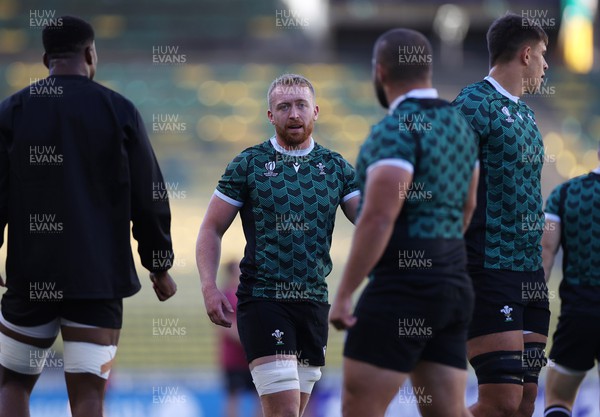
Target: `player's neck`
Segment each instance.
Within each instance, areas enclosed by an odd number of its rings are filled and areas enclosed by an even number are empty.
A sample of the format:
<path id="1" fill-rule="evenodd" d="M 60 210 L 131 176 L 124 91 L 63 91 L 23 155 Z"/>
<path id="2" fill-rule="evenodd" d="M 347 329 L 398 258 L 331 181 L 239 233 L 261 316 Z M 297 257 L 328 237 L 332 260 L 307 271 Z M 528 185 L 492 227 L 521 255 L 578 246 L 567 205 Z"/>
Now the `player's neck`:
<path id="1" fill-rule="evenodd" d="M 49 71 L 49 75 L 79 75 L 84 76 L 89 78 L 90 74 L 88 68 L 83 64 L 70 61 L 63 61 L 55 62 L 50 66 Z"/>
<path id="2" fill-rule="evenodd" d="M 412 90 L 421 89 L 433 88 L 431 81 L 423 81 L 421 82 L 401 83 L 384 86 L 384 90 L 388 101 L 388 103 L 392 103 L 399 97 L 405 95 Z"/>
<path id="3" fill-rule="evenodd" d="M 521 98 L 523 91 L 523 78 L 519 72 L 515 71 L 515 69 L 508 64 L 500 66 L 501 65 L 493 66 L 488 75 L 495 80 L 509 93 L 515 96 Z"/>

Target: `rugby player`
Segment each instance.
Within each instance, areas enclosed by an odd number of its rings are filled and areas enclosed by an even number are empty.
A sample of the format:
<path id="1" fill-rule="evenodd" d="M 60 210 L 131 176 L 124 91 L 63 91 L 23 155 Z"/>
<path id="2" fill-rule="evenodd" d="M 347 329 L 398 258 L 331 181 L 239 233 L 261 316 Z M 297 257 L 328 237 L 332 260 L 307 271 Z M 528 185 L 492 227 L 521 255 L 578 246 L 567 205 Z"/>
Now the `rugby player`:
<path id="1" fill-rule="evenodd" d="M 524 417 L 533 415 L 539 373 L 542 366 L 550 316 L 541 257 L 541 239 L 544 223 L 540 182 L 543 159 L 543 144 L 533 111 L 519 98 L 524 94 L 538 92 L 548 66 L 544 57 L 548 39 L 543 29 L 524 17 L 508 13 L 493 22 L 487 33 L 490 67 L 489 75 L 485 79 L 464 88 L 453 103 L 469 123 L 479 138 L 480 175 L 477 196 L 477 207 L 466 236 L 469 269 L 476 295 L 474 314 L 469 330 L 468 357 L 477 375 L 479 386 L 479 400 L 470 408 L 475 417 Z M 538 294 L 532 298 L 522 296 L 530 292 Z"/>
<path id="2" fill-rule="evenodd" d="M 549 356 L 553 366 L 547 369 L 545 391 L 545 417 L 563 417 L 570 416 L 579 387 L 588 370 L 592 369 L 596 361 L 600 360 L 600 275 L 600 214 L 600 166 L 588 174 L 574 178 L 556 187 L 547 200 L 545 211 L 546 225 L 542 239 L 542 254 L 546 280 L 549 280 L 556 253 L 561 246 L 563 250 L 562 280 L 560 285 L 561 311 L 557 328 L 554 334 L 552 348 Z"/>
<path id="3" fill-rule="evenodd" d="M 373 129 L 361 148 L 357 163 L 357 178 L 362 197 L 360 212 L 349 257 L 331 311 L 330 320 L 337 329 L 349 329 L 344 349 L 342 407 L 344 417 L 383 417 L 390 402 L 409 376 L 416 390 L 403 401 L 417 403 L 422 415 L 460 417 L 469 415 L 464 403 L 467 376 L 466 337 L 475 295 L 466 269 L 466 254 L 463 234 L 474 210 L 478 173 L 476 136 L 452 104 L 438 98 L 437 90 L 432 87 L 432 50 L 429 42 L 420 32 L 404 29 L 394 29 L 383 34 L 375 43 L 373 57 L 374 84 L 379 102 L 389 112 Z M 368 274 L 372 277 L 351 314 L 352 294 Z"/>
<path id="4" fill-rule="evenodd" d="M 238 296 L 237 322 L 240 337 L 261 402 L 265 417 L 302 415 L 315 382 L 320 379 L 327 343 L 329 303 L 325 278 L 333 268 L 329 253 L 337 207 L 341 206 L 347 218 L 354 222 L 358 200 L 354 168 L 338 154 L 316 144 L 311 135 L 319 112 L 312 83 L 301 75 L 285 74 L 274 80 L 268 90 L 268 119 L 275 128 L 275 135 L 263 143 L 245 150 L 230 163 L 217 186 L 199 231 L 196 254 L 205 305 L 211 322 L 228 328 L 231 324 L 224 311 L 232 312 L 231 306 L 215 283 L 220 254 L 221 238 L 239 211 L 246 239 L 245 253 L 240 265 L 241 275 Z"/>
<path id="5" fill-rule="evenodd" d="M 29 416 L 29 397 L 46 362 L 50 349 L 60 329 L 64 344 L 64 369 L 72 416 L 77 417 L 101 417 L 106 383 L 116 353 L 122 320 L 122 299 L 139 291 L 140 283 L 136 273 L 130 246 L 131 222 L 143 266 L 148 269 L 158 298 L 163 301 L 175 294 L 176 285 L 167 271 L 173 260 L 170 232 L 170 210 L 167 198 L 153 199 L 153 189 L 164 182 L 139 113 L 132 103 L 117 93 L 94 82 L 98 59 L 91 25 L 77 17 L 63 16 L 43 29 L 44 61 L 50 75 L 0 102 L 0 246 L 4 229 L 8 223 L 8 256 L 6 264 L 6 291 L 2 296 L 0 320 L 0 417 Z"/>

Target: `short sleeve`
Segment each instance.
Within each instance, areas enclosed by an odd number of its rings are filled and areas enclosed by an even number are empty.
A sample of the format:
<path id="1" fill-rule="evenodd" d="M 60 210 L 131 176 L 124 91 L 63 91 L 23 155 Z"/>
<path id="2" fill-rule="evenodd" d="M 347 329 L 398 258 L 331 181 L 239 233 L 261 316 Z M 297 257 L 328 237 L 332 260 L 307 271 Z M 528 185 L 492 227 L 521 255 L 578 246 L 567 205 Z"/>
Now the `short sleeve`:
<path id="1" fill-rule="evenodd" d="M 237 207 L 242 207 L 248 196 L 247 178 L 248 166 L 248 161 L 249 155 L 246 153 L 242 153 L 232 160 L 227 167 L 219 182 L 215 191 L 215 195 L 225 201 Z"/>
<path id="2" fill-rule="evenodd" d="M 417 155 L 416 137 L 417 133 L 409 128 L 404 129 L 400 128 L 400 134 L 398 134 L 399 128 L 399 123 L 395 114 L 387 116 L 384 120 L 380 129 L 374 129 L 373 134 L 377 141 L 376 146 L 371 146 L 367 158 L 367 173 L 375 167 L 384 165 L 391 166 L 396 166 L 405 170 L 412 174 L 416 163 Z"/>
<path id="3" fill-rule="evenodd" d="M 560 197 L 562 185 L 555 188 L 552 192 L 548 198 L 546 202 L 546 206 L 544 211 L 546 220 L 561 222 L 560 213 Z"/>
<path id="4" fill-rule="evenodd" d="M 344 159 L 340 158 L 342 172 L 344 184 L 342 195 L 342 201 L 345 202 L 354 197 L 359 195 L 360 193 L 358 189 L 356 178 L 356 173 L 354 167 L 348 162 Z"/>
<path id="5" fill-rule="evenodd" d="M 452 104 L 462 115 L 468 123 L 475 133 L 476 132 L 480 140 L 488 136 L 490 132 L 490 109 L 489 102 L 483 94 L 483 91 L 480 95 L 475 89 L 465 89 L 456 97 Z"/>

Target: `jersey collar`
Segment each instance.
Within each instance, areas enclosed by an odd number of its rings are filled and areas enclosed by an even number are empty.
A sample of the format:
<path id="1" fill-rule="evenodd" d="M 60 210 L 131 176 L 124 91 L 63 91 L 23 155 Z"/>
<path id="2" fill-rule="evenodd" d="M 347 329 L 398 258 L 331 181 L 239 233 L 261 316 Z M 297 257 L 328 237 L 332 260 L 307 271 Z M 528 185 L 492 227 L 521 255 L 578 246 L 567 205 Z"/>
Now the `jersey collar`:
<path id="1" fill-rule="evenodd" d="M 506 97 L 510 100 L 516 103 L 518 103 L 519 99 L 520 98 L 511 94 L 503 87 L 492 77 L 488 75 L 483 79 L 489 82 L 499 93 Z"/>
<path id="2" fill-rule="evenodd" d="M 433 99 L 438 98 L 438 91 L 434 88 L 420 88 L 416 89 L 413 89 L 405 94 L 398 97 L 390 104 L 388 114 L 392 114 L 402 101 L 409 98 L 428 99 Z"/>
<path id="3" fill-rule="evenodd" d="M 275 136 L 270 138 L 270 142 L 276 151 L 283 154 L 291 156 L 305 156 L 309 154 L 314 148 L 314 141 L 311 135 L 310 139 L 310 143 L 308 148 L 304 149 L 287 149 L 281 146 L 277 141 Z"/>

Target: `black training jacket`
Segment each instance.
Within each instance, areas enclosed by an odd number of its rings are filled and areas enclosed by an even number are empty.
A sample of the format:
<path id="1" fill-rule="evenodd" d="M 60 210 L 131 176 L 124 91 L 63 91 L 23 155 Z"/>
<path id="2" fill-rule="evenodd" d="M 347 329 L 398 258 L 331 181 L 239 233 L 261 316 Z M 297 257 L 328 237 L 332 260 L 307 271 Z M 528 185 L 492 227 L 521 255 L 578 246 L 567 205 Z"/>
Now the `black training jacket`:
<path id="1" fill-rule="evenodd" d="M 167 270 L 172 265 L 173 257 L 170 229 L 170 209 L 162 175 L 139 113 L 132 103 L 119 94 L 83 76 L 61 75 L 39 80 L 0 103 L 0 247 L 4 242 L 4 228 L 8 225 L 8 255 L 6 263 L 6 279 L 9 290 L 27 296 L 46 290 L 65 299 L 112 299 L 130 296 L 141 288 L 134 266 L 130 234 L 131 225 L 143 266 L 151 271 Z"/>

